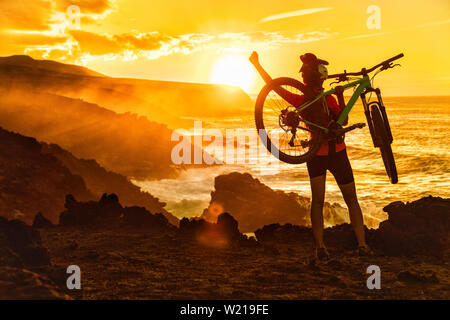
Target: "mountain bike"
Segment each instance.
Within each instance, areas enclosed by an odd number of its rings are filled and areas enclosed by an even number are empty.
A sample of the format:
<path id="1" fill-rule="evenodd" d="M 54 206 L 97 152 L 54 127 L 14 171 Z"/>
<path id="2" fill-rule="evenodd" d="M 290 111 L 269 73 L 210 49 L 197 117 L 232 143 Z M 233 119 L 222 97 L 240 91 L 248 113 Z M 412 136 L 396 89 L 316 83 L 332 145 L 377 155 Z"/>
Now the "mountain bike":
<path id="1" fill-rule="evenodd" d="M 387 174 L 392 184 L 398 183 L 396 166 L 391 146 L 393 138 L 385 107 L 379 88 L 372 88 L 373 79 L 380 72 L 398 66 L 394 61 L 405 55 L 399 54 L 368 69 L 364 68 L 357 72 L 347 72 L 329 75 L 327 79 L 337 79 L 330 84 L 348 83 L 338 85 L 327 91 L 322 90 L 319 95 L 298 105 L 292 105 L 280 96 L 280 87 L 291 94 L 304 95 L 305 86 L 299 81 L 293 78 L 285 77 L 273 79 L 262 88 L 257 98 L 255 106 L 255 120 L 260 138 L 267 149 L 281 161 L 292 164 L 298 164 L 306 162 L 316 154 L 324 139 L 339 141 L 343 141 L 345 134 L 355 129 L 364 127 L 366 123 L 358 123 L 344 127 L 348 115 L 354 106 L 359 97 L 361 98 L 370 134 L 375 148 L 379 148 Z M 328 117 L 326 125 L 313 121 L 304 115 L 307 108 L 316 108 L 321 106 Z M 331 119 L 325 96 L 335 94 L 338 101 L 343 108 L 336 120 Z M 354 87 L 354 92 L 346 104 L 344 100 L 344 91 Z M 375 100 L 371 101 L 372 93 L 375 93 Z M 376 71 L 370 79 L 369 74 Z"/>

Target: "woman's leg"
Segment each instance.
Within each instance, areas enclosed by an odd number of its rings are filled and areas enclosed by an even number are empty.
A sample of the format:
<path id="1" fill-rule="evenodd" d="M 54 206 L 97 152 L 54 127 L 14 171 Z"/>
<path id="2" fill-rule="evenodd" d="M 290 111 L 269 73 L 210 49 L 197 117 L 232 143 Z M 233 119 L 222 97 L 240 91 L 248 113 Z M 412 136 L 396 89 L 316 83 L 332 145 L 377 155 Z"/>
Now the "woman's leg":
<path id="1" fill-rule="evenodd" d="M 349 210 L 349 215 L 359 246 L 366 247 L 364 228 L 363 217 L 362 212 L 357 197 L 353 173 L 351 165 L 347 155 L 346 149 L 334 154 L 329 168 L 336 180 L 342 193 L 344 199 Z"/>
<path id="2" fill-rule="evenodd" d="M 323 237 L 324 222 L 323 221 L 323 208 L 325 195 L 325 191 L 326 175 L 322 175 L 310 179 L 312 197 L 311 202 L 311 212 L 310 210 L 312 229 L 316 246 L 316 248 L 325 248 Z"/>
<path id="3" fill-rule="evenodd" d="M 367 247 L 366 243 L 365 238 L 363 217 L 361 209 L 357 198 L 355 184 L 354 182 L 350 182 L 350 183 L 339 185 L 341 192 L 349 210 L 350 218 L 359 246 Z"/>

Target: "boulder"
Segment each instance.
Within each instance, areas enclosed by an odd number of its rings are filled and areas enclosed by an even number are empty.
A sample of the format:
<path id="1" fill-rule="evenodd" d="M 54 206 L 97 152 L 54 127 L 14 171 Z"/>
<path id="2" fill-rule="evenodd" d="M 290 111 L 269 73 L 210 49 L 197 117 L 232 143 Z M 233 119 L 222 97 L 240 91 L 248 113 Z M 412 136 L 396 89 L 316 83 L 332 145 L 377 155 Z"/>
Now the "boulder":
<path id="1" fill-rule="evenodd" d="M 47 228 L 54 227 L 50 220 L 49 220 L 40 212 L 38 212 L 35 217 L 32 226 L 39 229 L 40 228 Z"/>
<path id="2" fill-rule="evenodd" d="M 275 243 L 279 242 L 284 243 L 300 243 L 311 242 L 312 238 L 312 234 L 311 229 L 303 226 L 299 226 L 290 224 L 281 225 L 277 223 L 268 225 L 255 231 L 255 235 L 258 241 L 265 243 Z"/>
<path id="3" fill-rule="evenodd" d="M 4 218 L 0 217 L 0 265 L 19 266 L 46 266 L 50 265 L 49 253 L 47 249 L 43 247 L 39 231 L 19 220 L 7 220 Z"/>
<path id="4" fill-rule="evenodd" d="M 211 222 L 215 222 L 219 214 L 226 212 L 230 212 L 239 223 L 240 232 L 253 232 L 257 229 L 269 224 L 278 223 L 290 223 L 300 225 L 309 225 L 309 221 L 310 199 L 299 195 L 295 193 L 288 193 L 272 189 L 247 173 L 242 173 L 235 172 L 228 174 L 215 177 L 215 190 L 211 194 L 210 206 L 206 209 L 200 217 Z M 346 221 L 340 215 L 347 210 L 336 204 L 330 205 L 329 203 L 325 203 L 324 208 L 324 217 L 326 222 L 332 224 L 338 224 Z"/>
<path id="5" fill-rule="evenodd" d="M 434 197 L 427 197 L 410 203 L 394 202 L 384 208 L 388 215 L 388 219 L 382 222 L 377 230 L 365 228 L 366 238 L 369 245 L 376 253 L 384 255 L 399 256 L 428 255 L 442 258 L 448 253 L 450 234 L 450 199 L 445 199 Z M 289 224 L 271 224 L 254 231 L 258 241 L 262 243 L 309 243 L 313 246 L 313 238 L 311 228 Z M 327 246 L 343 250 L 351 250 L 357 248 L 357 242 L 351 225 L 347 223 L 324 229 L 324 240 Z"/>
<path id="6" fill-rule="evenodd" d="M 376 230 L 371 244 L 377 250 L 389 255 L 405 255 L 409 256 L 418 254 L 442 257 L 445 252 L 448 248 L 450 231 L 450 199 L 429 196 L 416 201 L 406 203 L 400 202 L 394 202 L 385 207 L 383 210 L 388 213 L 388 219 L 382 222 L 377 230 Z"/>
<path id="7" fill-rule="evenodd" d="M 119 218 L 121 215 L 123 210 L 122 206 L 119 202 L 118 196 L 117 195 L 113 193 L 108 195 L 109 194 L 104 193 L 98 203 L 99 209 L 98 215 L 102 218 Z"/>
<path id="8" fill-rule="evenodd" d="M 239 231 L 238 227 L 238 223 L 229 213 L 225 212 L 225 213 L 220 214 L 217 219 L 217 228 L 219 232 L 225 235 L 226 235 L 227 239 L 232 242 L 236 241 L 240 239 L 242 235 Z"/>
<path id="9" fill-rule="evenodd" d="M 347 223 L 343 224 L 324 229 L 324 241 L 328 247 L 333 248 L 344 250 L 353 250 L 357 248 L 357 241 L 351 224 Z M 366 234 L 368 234 L 367 228 L 365 228 Z"/>
<path id="10" fill-rule="evenodd" d="M 255 231 L 255 235 L 258 241 L 262 243 L 275 243 L 294 244 L 292 243 L 314 245 L 314 240 L 312 230 L 308 227 L 289 224 L 279 225 L 281 224 L 271 224 Z M 357 245 L 357 242 L 351 225 L 347 223 L 324 229 L 324 240 L 328 247 L 337 249 L 346 250 L 356 249 Z M 370 231 L 366 230 L 367 234 Z"/>
<path id="11" fill-rule="evenodd" d="M 161 213 L 151 214 L 145 207 L 133 206 L 123 208 L 119 201 L 117 195 L 113 194 L 109 195 L 105 193 L 98 201 L 79 202 L 70 194 L 66 196 L 66 211 L 62 212 L 60 216 L 60 224 L 66 226 L 76 226 L 94 224 L 107 226 L 120 224 L 152 230 L 164 233 L 176 230 L 176 227 L 170 223 L 166 217 Z"/>
<path id="12" fill-rule="evenodd" d="M 73 195 L 69 194 L 66 197 L 65 204 L 66 210 L 60 214 L 60 224 L 66 226 L 86 225 L 94 222 L 98 222 L 104 219 L 119 219 L 123 211 L 122 207 L 117 196 L 114 194 L 106 195 L 108 194 L 103 194 L 99 201 L 78 202 Z"/>
<path id="13" fill-rule="evenodd" d="M 160 232 L 164 232 L 176 229 L 168 220 L 163 214 L 159 213 L 153 214 L 148 211 L 143 207 L 133 206 L 131 207 L 125 207 L 123 211 L 123 222 L 127 225 L 160 231 Z"/>
<path id="14" fill-rule="evenodd" d="M 193 241 L 206 246 L 215 247 L 244 246 L 252 246 L 257 245 L 255 240 L 240 233 L 238 227 L 238 222 L 228 213 L 226 212 L 219 215 L 216 224 L 199 218 L 191 218 L 193 219 L 184 218 L 180 221 L 180 225 L 178 233 L 178 236 L 184 239 L 184 240 Z"/>

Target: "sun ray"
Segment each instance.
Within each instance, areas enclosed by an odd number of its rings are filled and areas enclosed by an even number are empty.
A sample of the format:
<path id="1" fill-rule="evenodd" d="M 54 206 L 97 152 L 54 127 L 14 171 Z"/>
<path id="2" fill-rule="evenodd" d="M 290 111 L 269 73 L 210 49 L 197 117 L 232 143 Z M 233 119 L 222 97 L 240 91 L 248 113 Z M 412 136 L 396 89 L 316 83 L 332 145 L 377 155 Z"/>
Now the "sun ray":
<path id="1" fill-rule="evenodd" d="M 220 57 L 215 63 L 211 71 L 210 82 L 218 84 L 224 84 L 238 86 L 247 92 L 255 85 L 256 77 L 251 65 L 247 58 L 241 55 L 231 54 L 227 54 Z"/>

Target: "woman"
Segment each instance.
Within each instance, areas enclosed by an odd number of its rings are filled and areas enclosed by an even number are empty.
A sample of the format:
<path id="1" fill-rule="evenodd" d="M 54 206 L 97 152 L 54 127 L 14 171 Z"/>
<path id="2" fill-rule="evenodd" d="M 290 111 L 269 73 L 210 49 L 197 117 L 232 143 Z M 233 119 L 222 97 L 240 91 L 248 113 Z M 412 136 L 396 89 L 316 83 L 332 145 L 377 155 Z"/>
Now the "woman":
<path id="1" fill-rule="evenodd" d="M 349 211 L 350 219 L 357 239 L 359 255 L 369 255 L 370 251 L 366 243 L 362 212 L 358 202 L 352 169 L 348 158 L 344 141 L 330 141 L 325 139 L 314 157 L 307 162 L 307 166 L 311 188 L 311 219 L 312 229 L 315 241 L 315 255 L 318 260 L 329 260 L 329 254 L 323 240 L 323 209 L 325 194 L 326 174 L 328 170 L 332 173 L 341 191 Z M 292 105 L 299 105 L 306 101 L 311 100 L 322 92 L 324 80 L 328 77 L 326 66 L 329 62 L 319 59 L 312 53 L 306 53 L 300 57 L 302 64 L 300 71 L 302 75 L 304 87 L 302 89 L 303 95 L 297 95 L 280 88 L 275 91 L 284 99 Z M 327 119 L 319 102 L 318 106 L 314 105 L 306 109 L 308 113 L 301 116 L 323 122 Z M 266 83 L 272 80 L 271 76 L 260 66 L 258 54 L 254 51 L 249 59 Z M 336 120 L 344 106 L 338 104 L 332 95 L 326 97 L 326 101 L 333 116 Z"/>

